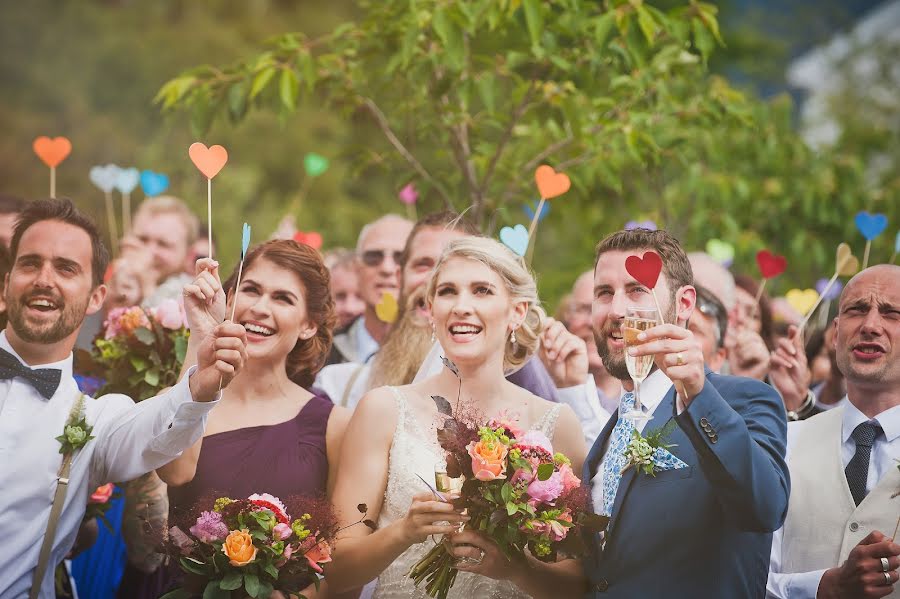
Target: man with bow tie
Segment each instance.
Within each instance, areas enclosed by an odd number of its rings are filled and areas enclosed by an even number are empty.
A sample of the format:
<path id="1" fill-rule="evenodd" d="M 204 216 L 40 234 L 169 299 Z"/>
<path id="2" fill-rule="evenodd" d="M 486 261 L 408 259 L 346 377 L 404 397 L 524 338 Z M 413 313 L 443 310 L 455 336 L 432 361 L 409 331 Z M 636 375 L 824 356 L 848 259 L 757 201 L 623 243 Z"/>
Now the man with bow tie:
<path id="1" fill-rule="evenodd" d="M 778 393 L 762 382 L 715 374 L 705 367 L 700 343 L 685 326 L 695 308 L 696 296 L 690 263 L 677 241 L 664 231 L 637 229 L 612 234 L 598 244 L 595 267 L 592 323 L 598 351 L 609 372 L 621 380 L 624 390 L 618 416 L 613 416 L 598 437 L 586 461 L 582 479 L 590 482 L 594 512 L 610 517 L 604 537 L 596 537 L 592 553 L 584 562 L 591 599 L 636 597 L 756 599 L 764 596 L 772 532 L 782 525 L 788 502 L 789 480 L 785 460 L 786 414 Z M 639 345 L 626 349 L 633 355 L 653 355 L 655 366 L 640 388 L 641 408 L 647 419 L 628 419 L 621 416 L 635 408 L 634 385 L 626 367 L 623 325 L 627 307 L 656 307 L 651 290 L 629 274 L 624 264 L 630 256 L 641 257 L 650 250 L 662 258 L 662 270 L 655 288 L 664 323 L 641 333 Z M 628 456 L 647 455 L 633 444 L 635 432 L 650 438 L 658 430 L 662 436 L 647 462 L 635 466 Z"/>
<path id="2" fill-rule="evenodd" d="M 0 533 L 5 548 L 0 554 L 0 599 L 54 598 L 53 573 L 73 544 L 91 490 L 106 482 L 130 480 L 167 463 L 202 436 L 207 413 L 215 406 L 220 384 L 227 385 L 245 361 L 245 335 L 241 326 L 226 322 L 206 339 L 198 340 L 199 362 L 173 389 L 137 405 L 123 395 L 109 395 L 96 399 L 82 398 L 72 376 L 72 348 L 85 316 L 100 310 L 107 291 L 101 280 L 110 259 L 93 222 L 75 209 L 70 200 L 41 200 L 30 203 L 20 216 L 11 244 L 13 266 L 5 281 L 4 296 L 10 322 L 0 336 Z M 66 438 L 66 424 L 82 420 L 91 433 L 68 436 L 70 452 L 56 437 Z"/>

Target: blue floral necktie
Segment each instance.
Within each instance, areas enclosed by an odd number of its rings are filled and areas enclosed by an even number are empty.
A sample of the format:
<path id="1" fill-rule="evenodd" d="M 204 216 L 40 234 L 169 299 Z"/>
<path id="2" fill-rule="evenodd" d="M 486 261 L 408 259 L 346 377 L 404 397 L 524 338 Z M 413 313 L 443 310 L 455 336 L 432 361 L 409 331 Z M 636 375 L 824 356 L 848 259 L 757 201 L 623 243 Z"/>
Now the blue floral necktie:
<path id="1" fill-rule="evenodd" d="M 603 507 L 601 515 L 610 516 L 612 511 L 622 472 L 626 463 L 625 451 L 632 438 L 635 426 L 632 420 L 619 417 L 610 436 L 610 441 L 607 452 L 602 464 L 602 491 Z M 621 399 L 620 413 L 626 413 L 634 408 L 635 398 L 633 392 L 626 392 Z"/>

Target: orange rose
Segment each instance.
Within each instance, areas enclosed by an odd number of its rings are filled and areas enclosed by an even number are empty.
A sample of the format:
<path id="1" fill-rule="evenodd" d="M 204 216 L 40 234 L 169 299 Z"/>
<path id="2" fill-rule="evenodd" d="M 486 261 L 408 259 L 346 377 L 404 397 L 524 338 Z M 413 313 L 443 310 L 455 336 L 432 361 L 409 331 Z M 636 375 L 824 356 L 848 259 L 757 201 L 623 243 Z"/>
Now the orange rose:
<path id="1" fill-rule="evenodd" d="M 304 554 L 307 559 L 310 566 L 317 572 L 322 573 L 323 571 L 319 564 L 327 563 L 332 561 L 331 554 L 331 547 L 325 540 L 321 540 L 317 544 L 306 550 Z"/>
<path id="2" fill-rule="evenodd" d="M 472 468 L 475 478 L 482 481 L 489 481 L 497 479 L 505 479 L 506 456 L 509 450 L 505 444 L 498 442 L 489 442 L 479 441 L 477 442 L 472 442 L 467 446 L 467 450 L 472 460 Z"/>
<path id="3" fill-rule="evenodd" d="M 222 549 L 229 558 L 231 565 L 240 567 L 246 565 L 254 560 L 257 554 L 258 549 L 253 545 L 252 538 L 247 529 L 243 529 L 239 531 L 231 531 L 225 540 Z"/>
<path id="4" fill-rule="evenodd" d="M 114 491 L 114 486 L 111 482 L 107 484 L 97 488 L 90 497 L 88 503 L 99 504 L 103 504 L 107 503 Z"/>

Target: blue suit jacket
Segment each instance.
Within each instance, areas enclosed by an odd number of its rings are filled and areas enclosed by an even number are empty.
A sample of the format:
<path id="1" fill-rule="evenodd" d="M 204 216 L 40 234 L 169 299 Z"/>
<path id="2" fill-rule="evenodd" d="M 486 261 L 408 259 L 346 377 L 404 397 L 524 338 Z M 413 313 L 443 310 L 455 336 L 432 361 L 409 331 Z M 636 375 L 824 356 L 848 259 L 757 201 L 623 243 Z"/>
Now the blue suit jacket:
<path id="1" fill-rule="evenodd" d="M 599 537 L 594 539 L 591 555 L 583 561 L 591 587 L 586 597 L 725 599 L 764 598 L 773 532 L 782 525 L 787 510 L 790 482 L 785 460 L 786 438 L 786 416 L 782 401 L 774 389 L 761 382 L 743 378 L 717 375 L 707 370 L 705 387 L 682 414 L 676 416 L 674 388 L 669 391 L 644 429 L 644 433 L 662 427 L 673 417 L 678 424 L 664 442 L 677 444 L 669 450 L 687 464 L 687 468 L 656 473 L 655 477 L 638 473 L 631 467 L 622 475 L 609 524 L 605 548 L 600 552 Z M 602 459 L 605 444 L 617 419 L 612 417 L 596 441 L 586 460 L 583 481 L 591 481 Z"/>

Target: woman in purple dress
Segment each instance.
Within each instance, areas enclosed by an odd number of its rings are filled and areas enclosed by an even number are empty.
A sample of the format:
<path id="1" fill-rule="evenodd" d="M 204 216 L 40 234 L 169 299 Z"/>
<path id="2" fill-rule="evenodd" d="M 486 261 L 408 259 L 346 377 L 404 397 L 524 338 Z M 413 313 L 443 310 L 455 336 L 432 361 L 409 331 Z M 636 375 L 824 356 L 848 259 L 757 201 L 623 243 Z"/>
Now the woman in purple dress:
<path id="1" fill-rule="evenodd" d="M 227 306 L 215 263 L 209 259 L 198 261 L 198 277 L 185 288 L 185 305 L 192 331 L 203 331 L 221 322 L 234 308 L 234 321 L 245 325 L 247 341 L 245 368 L 223 392 L 219 405 L 209 414 L 204 437 L 175 461 L 158 470 L 159 477 L 169 485 L 170 522 L 178 522 L 193 511 L 198 499 L 219 496 L 244 498 L 254 493 L 269 493 L 282 498 L 294 495 L 323 496 L 330 491 L 335 478 L 339 449 L 350 412 L 334 406 L 328 398 L 307 391 L 330 350 L 335 316 L 329 288 L 329 273 L 316 250 L 290 240 L 273 240 L 255 247 L 247 254 L 240 286 L 234 290 L 235 275 L 223 286 L 228 290 Z M 154 597 L 173 586 L 176 567 L 160 568 L 152 581 L 144 579 L 139 587 L 131 585 L 132 597 Z M 193 362 L 197 347 L 189 346 L 185 369 Z M 309 598 L 318 596 L 313 588 L 303 592 Z M 193 334 L 191 344 L 205 336 Z"/>

